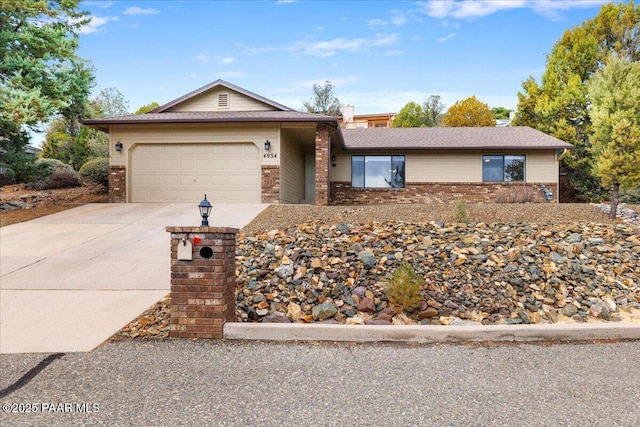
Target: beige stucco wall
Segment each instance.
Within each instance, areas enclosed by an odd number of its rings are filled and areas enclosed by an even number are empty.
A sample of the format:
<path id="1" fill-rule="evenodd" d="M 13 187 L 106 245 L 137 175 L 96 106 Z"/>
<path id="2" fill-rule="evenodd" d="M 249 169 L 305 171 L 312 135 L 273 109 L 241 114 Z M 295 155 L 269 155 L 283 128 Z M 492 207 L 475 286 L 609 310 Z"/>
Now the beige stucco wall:
<path id="1" fill-rule="evenodd" d="M 298 203 L 305 198 L 305 188 L 304 184 L 305 174 L 305 164 L 304 153 L 300 144 L 287 132 L 282 133 L 280 156 L 280 203 Z"/>
<path id="2" fill-rule="evenodd" d="M 168 110 L 172 112 L 205 111 L 258 111 L 275 110 L 275 108 L 239 93 L 228 89 L 218 87 L 197 96 L 191 99 L 184 101 Z M 218 108 L 218 93 L 229 93 L 229 108 Z"/>
<path id="3" fill-rule="evenodd" d="M 524 154 L 526 158 L 525 182 L 558 182 L 558 164 L 554 150 L 537 150 L 507 151 L 484 150 L 482 151 L 433 151 L 420 153 L 406 152 L 394 152 L 393 154 L 406 155 L 406 182 L 482 182 L 482 154 Z M 372 152 L 366 153 L 345 152 L 336 150 L 336 166 L 331 171 L 331 182 L 351 182 L 351 155 L 364 154 L 378 154 L 385 155 L 389 153 Z"/>

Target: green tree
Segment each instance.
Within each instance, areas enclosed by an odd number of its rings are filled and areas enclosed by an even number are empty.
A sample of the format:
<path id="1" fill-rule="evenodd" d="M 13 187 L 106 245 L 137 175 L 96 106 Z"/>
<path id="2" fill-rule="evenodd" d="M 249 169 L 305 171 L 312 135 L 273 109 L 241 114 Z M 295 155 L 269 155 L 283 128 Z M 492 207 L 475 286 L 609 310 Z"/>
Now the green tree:
<path id="1" fill-rule="evenodd" d="M 444 116 L 443 112 L 444 112 L 446 107 L 444 103 L 441 102 L 441 97 L 438 95 L 432 95 L 422 104 L 422 108 L 425 118 L 425 125 L 429 127 L 434 127 L 440 125 Z"/>
<path id="2" fill-rule="evenodd" d="M 32 129 L 56 115 L 71 117 L 82 111 L 93 82 L 93 70 L 86 61 L 76 55 L 79 28 L 88 22 L 85 12 L 78 11 L 79 0 L 53 0 L 45 1 L 23 0 L 0 0 L 0 126 L 2 130 L 1 147 L 8 153 L 3 160 L 11 170 L 21 170 L 29 165 L 21 154 L 29 140 L 25 137 L 27 129 Z M 17 176 L 16 180 L 23 179 Z"/>
<path id="3" fill-rule="evenodd" d="M 4 151 L 0 157 L 0 165 L 4 170 L 4 178 L 8 183 L 19 182 L 28 182 L 32 179 L 35 172 L 34 167 L 34 156 L 26 153 L 24 149 L 30 140 L 27 132 L 19 129 L 14 123 L 0 121 L 0 142 Z M 8 138 L 4 135 L 12 135 Z"/>
<path id="4" fill-rule="evenodd" d="M 425 126 L 425 118 L 424 113 L 420 105 L 414 102 L 409 102 L 396 114 L 392 122 L 391 127 L 418 127 Z"/>
<path id="5" fill-rule="evenodd" d="M 458 101 L 448 109 L 441 125 L 447 127 L 471 127 L 496 126 L 496 121 L 488 105 L 478 100 L 474 95 L 461 101 Z"/>
<path id="6" fill-rule="evenodd" d="M 342 115 L 342 105 L 339 100 L 335 96 L 333 92 L 334 86 L 330 81 L 326 81 L 324 85 L 314 84 L 313 87 L 314 96 L 308 101 L 303 104 L 304 108 L 307 112 L 327 115 L 337 117 Z"/>
<path id="7" fill-rule="evenodd" d="M 150 112 L 154 110 L 160 106 L 159 103 L 158 103 L 154 101 L 148 104 L 142 106 L 136 110 L 134 114 L 144 114 Z"/>
<path id="8" fill-rule="evenodd" d="M 508 109 L 504 107 L 495 107 L 490 109 L 493 115 L 496 120 L 505 120 L 509 119 L 510 115 L 510 114 L 513 110 Z"/>
<path id="9" fill-rule="evenodd" d="M 590 150 L 594 158 L 594 171 L 605 186 L 612 186 L 610 218 L 616 217 L 620 188 L 629 189 L 640 183 L 640 62 L 629 62 L 613 53 L 607 60 L 604 67 L 592 76 L 587 86 L 591 105 L 590 114 L 593 132 L 590 139 Z"/>
<path id="10" fill-rule="evenodd" d="M 93 118 L 98 117 L 109 117 L 124 116 L 130 114 L 129 109 L 129 102 L 123 94 L 116 87 L 109 87 L 101 90 L 96 98 L 91 102 L 93 109 Z"/>
<path id="11" fill-rule="evenodd" d="M 75 116 L 70 118 L 60 117 L 50 122 L 42 148 L 41 157 L 56 159 L 72 166 L 75 170 L 79 170 L 88 160 L 100 157 L 108 157 L 108 146 L 109 140 L 108 135 L 95 129 L 83 126 L 79 122 L 80 116 Z M 85 105 L 84 116 L 90 118 L 128 115 L 129 102 L 117 88 L 107 88 L 101 90 L 99 94 Z"/>
<path id="12" fill-rule="evenodd" d="M 514 125 L 530 126 L 570 143 L 575 146 L 570 153 L 562 157 L 562 171 L 568 175 L 570 185 L 578 197 L 584 200 L 592 200 L 600 198 L 603 194 L 599 179 L 593 172 L 593 161 L 589 143 L 591 132 L 591 119 L 589 115 L 590 102 L 587 96 L 587 84 L 592 75 L 601 67 L 605 59 L 613 51 L 632 62 L 640 60 L 640 51 L 638 37 L 640 30 L 640 9 L 632 1 L 628 3 L 610 4 L 604 5 L 596 17 L 586 21 L 580 26 L 567 30 L 553 47 L 551 52 L 547 57 L 547 66 L 540 83 L 530 77 L 523 82 L 523 91 L 518 94 L 519 101 Z"/>

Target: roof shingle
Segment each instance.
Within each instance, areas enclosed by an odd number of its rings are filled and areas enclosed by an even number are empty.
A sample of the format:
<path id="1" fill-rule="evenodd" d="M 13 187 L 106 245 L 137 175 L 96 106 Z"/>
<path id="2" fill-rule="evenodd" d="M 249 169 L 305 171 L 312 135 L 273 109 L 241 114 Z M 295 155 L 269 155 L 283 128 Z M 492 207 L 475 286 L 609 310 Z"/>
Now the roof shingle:
<path id="1" fill-rule="evenodd" d="M 572 145 L 530 127 L 434 127 L 432 128 L 366 128 L 342 129 L 346 150 L 387 150 L 391 149 L 414 150 L 453 149 L 571 149 Z"/>

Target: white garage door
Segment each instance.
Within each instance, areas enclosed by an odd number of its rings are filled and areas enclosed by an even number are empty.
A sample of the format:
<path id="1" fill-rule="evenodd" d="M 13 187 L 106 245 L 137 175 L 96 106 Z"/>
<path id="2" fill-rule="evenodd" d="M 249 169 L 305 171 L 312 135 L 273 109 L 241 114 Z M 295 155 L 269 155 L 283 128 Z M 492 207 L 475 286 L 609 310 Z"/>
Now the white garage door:
<path id="1" fill-rule="evenodd" d="M 229 203 L 261 203 L 261 181 L 259 151 L 254 144 L 141 144 L 134 147 L 131 154 L 131 202 L 178 202 L 199 203 L 205 194 L 212 203 L 220 202 Z"/>

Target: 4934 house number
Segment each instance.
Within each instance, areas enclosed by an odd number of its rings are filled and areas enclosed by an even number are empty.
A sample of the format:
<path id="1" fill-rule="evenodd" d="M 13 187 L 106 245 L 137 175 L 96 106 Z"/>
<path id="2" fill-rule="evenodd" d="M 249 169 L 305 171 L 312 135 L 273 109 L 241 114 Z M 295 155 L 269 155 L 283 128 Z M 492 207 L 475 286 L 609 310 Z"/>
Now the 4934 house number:
<path id="1" fill-rule="evenodd" d="M 269 159 L 273 159 L 277 158 L 277 154 L 273 153 L 265 153 L 264 155 L 263 153 L 263 158 Z"/>

